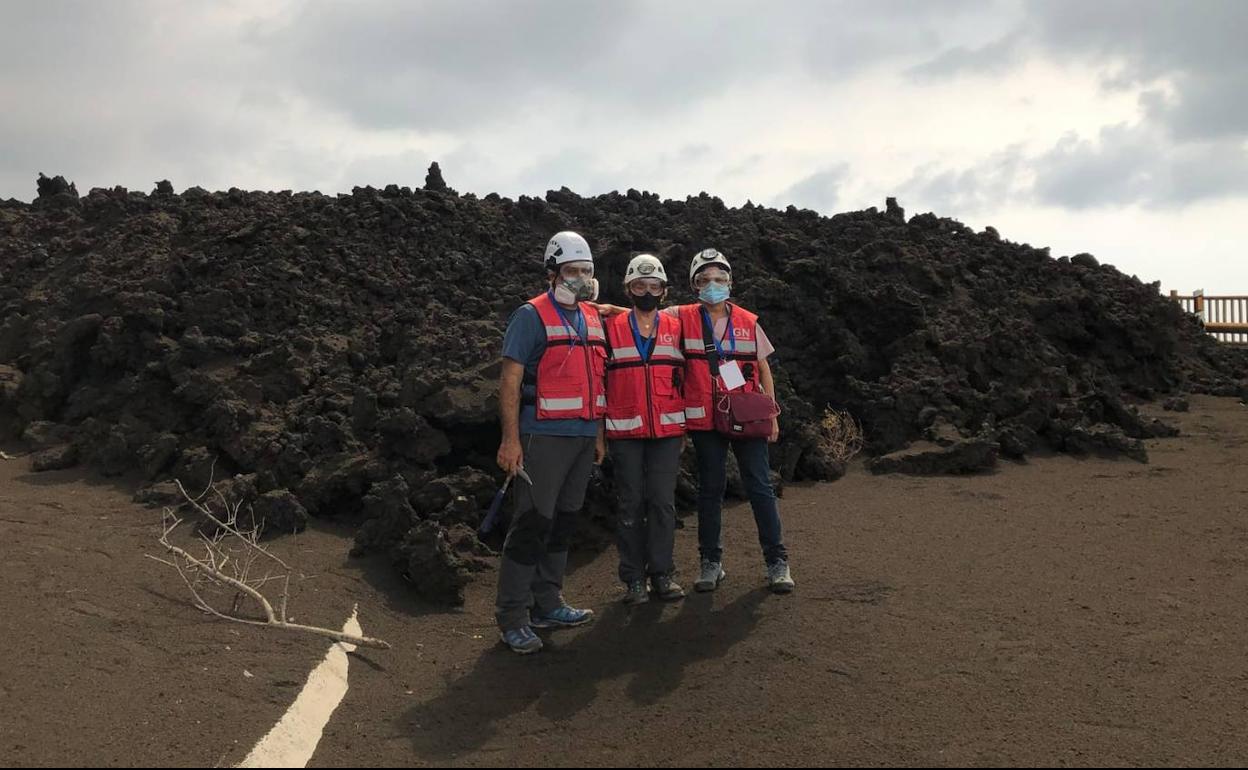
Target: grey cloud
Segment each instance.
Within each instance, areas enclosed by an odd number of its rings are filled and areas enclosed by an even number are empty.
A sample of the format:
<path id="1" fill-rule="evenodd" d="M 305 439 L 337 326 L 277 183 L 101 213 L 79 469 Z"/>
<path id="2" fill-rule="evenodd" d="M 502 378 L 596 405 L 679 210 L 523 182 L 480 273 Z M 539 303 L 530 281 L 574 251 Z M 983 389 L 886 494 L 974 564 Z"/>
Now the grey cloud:
<path id="1" fill-rule="evenodd" d="M 1184 75 L 1176 79 L 1177 98 L 1164 100 L 1150 98 L 1145 101 L 1146 115 L 1166 127 L 1177 141 L 1217 140 L 1235 137 L 1248 138 L 1248 72 L 1248 60 L 1241 68 L 1198 75 Z"/>
<path id="2" fill-rule="evenodd" d="M 285 25 L 269 30 L 263 38 L 283 76 L 309 96 L 367 126 L 380 128 L 411 127 L 442 129 L 473 125 L 484 120 L 503 121 L 528 106 L 540 112 L 542 105 L 533 94 L 578 78 L 588 62 L 617 43 L 614 31 L 626 22 L 631 7 L 627 4 L 596 5 L 549 0 L 532 4 L 477 2 L 452 3 L 369 2 L 348 4 L 319 2 L 307 5 Z M 562 116 L 552 110 L 550 120 L 556 123 Z"/>
<path id="3" fill-rule="evenodd" d="M 614 188 L 609 181 L 612 175 L 602 168 L 600 156 L 587 149 L 573 147 L 540 158 L 518 175 L 517 182 L 522 194 L 540 195 L 549 190 L 565 186 L 582 195 L 591 195 L 604 192 Z"/>
<path id="4" fill-rule="evenodd" d="M 840 188 L 849 175 L 849 166 L 845 162 L 814 173 L 800 180 L 773 198 L 773 204 L 779 207 L 795 205 L 801 208 L 807 208 L 827 214 L 835 213 L 839 200 Z"/>
<path id="5" fill-rule="evenodd" d="M 702 180 L 747 178 L 761 160 L 747 148 L 729 150 L 707 141 L 629 158 L 582 131 L 586 121 L 679 120 L 681 110 L 763 80 L 802 75 L 832 82 L 884 62 L 924 79 L 1002 69 L 1028 52 L 1095 63 L 1123 62 L 1114 75 L 1120 85 L 1163 82 L 1144 96 L 1143 109 L 1154 127 L 1108 129 L 1096 142 L 1071 138 L 1034 157 L 1002 153 L 966 169 L 922 168 L 906 186 L 935 207 L 969 210 L 1032 196 L 1074 208 L 1138 201 L 1160 206 L 1239 193 L 1243 137 L 1248 133 L 1248 65 L 1241 39 L 1248 3 L 1208 1 L 1198 6 L 1128 0 L 1026 4 L 1018 34 L 967 45 L 961 29 L 1003 6 L 987 0 L 832 2 L 804 0 L 780 7 L 743 0 L 705 7 L 638 0 L 607 4 L 549 0 L 526 4 L 485 2 L 425 3 L 376 0 L 350 4 L 315 2 L 244 28 L 198 23 L 215 12 L 198 3 L 0 3 L 0 103 L 17 106 L 0 117 L 0 194 L 32 195 L 36 172 L 65 173 L 85 188 L 93 184 L 147 185 L 164 176 L 181 185 L 227 186 L 253 170 L 288 185 L 420 184 L 427 159 L 415 151 L 352 159 L 351 148 L 310 148 L 289 116 L 303 106 L 344 115 L 365 128 L 454 131 L 462 163 L 443 163 L 453 187 L 535 193 L 564 184 L 587 194 L 671 178 L 670 169 L 702 169 Z M 838 166 L 814 171 L 774 200 L 828 210 L 835 208 L 848 171 Z M 535 117 L 548 127 L 537 156 L 517 178 L 499 180 L 500 153 L 529 151 L 533 138 L 509 140 L 510 123 L 528 124 Z M 469 147 L 488 134 L 482 153 L 479 157 Z M 964 43 L 940 53 L 943 39 Z"/>
<path id="6" fill-rule="evenodd" d="M 911 76 L 922 79 L 934 79 L 951 77 L 966 73 L 997 75 L 1003 75 L 1022 60 L 1023 53 L 1019 44 L 1020 38 L 1016 33 L 983 46 L 974 48 L 963 46 L 947 49 L 932 59 L 909 70 Z"/>
<path id="7" fill-rule="evenodd" d="M 284 138 L 259 101 L 247 106 L 245 94 L 267 87 L 246 46 L 227 47 L 224 40 L 233 30 L 200 22 L 214 9 L 189 3 L 75 3 L 46 2 L 0 5 L 0 101 L 5 107 L 0 126 L 0 195 L 33 198 L 35 176 L 40 172 L 65 174 L 84 191 L 92 186 L 121 184 L 147 190 L 156 179 L 171 178 L 176 184 L 232 184 L 231 172 L 250 162 L 273 163 L 268 151 Z"/>
<path id="8" fill-rule="evenodd" d="M 519 173 L 515 181 L 518 194 L 542 195 L 547 190 L 566 186 L 580 194 L 591 195 L 629 188 L 657 191 L 657 184 L 651 184 L 672 167 L 688 168 L 713 158 L 713 148 L 704 144 L 687 144 L 639 158 L 621 158 L 610 164 L 598 151 L 578 145 L 572 145 L 540 158 Z"/>
<path id="9" fill-rule="evenodd" d="M 1248 99 L 1242 98 L 1248 87 L 1248 46 L 1244 42 L 1248 27 L 1248 3 L 1241 0 L 1204 0 L 1195 4 L 1168 0 L 1033 0 L 1025 5 L 1015 31 L 977 48 L 952 47 L 911 71 L 917 77 L 948 77 L 967 74 L 1002 75 L 1028 56 L 1042 56 L 1059 61 L 1076 60 L 1104 70 L 1103 85 L 1111 89 L 1151 85 L 1164 79 L 1173 85 L 1175 97 L 1163 103 L 1148 102 L 1148 118 L 1166 129 L 1176 141 L 1217 140 L 1232 136 L 1248 137 Z"/>
<path id="10" fill-rule="evenodd" d="M 1030 0 L 1014 32 L 979 48 L 952 48 L 910 72 L 917 78 L 953 77 L 966 74 L 1002 75 L 1031 55 L 1100 68 L 1106 89 L 1145 88 L 1140 98 L 1145 121 L 1139 126 L 1106 126 L 1095 142 L 1068 136 L 1050 150 L 1028 160 L 1034 179 L 1014 188 L 1039 201 L 1075 209 L 1132 204 L 1165 207 L 1245 193 L 1245 143 L 1248 132 L 1248 46 L 1243 43 L 1248 26 L 1248 3 L 1240 0 L 1205 0 L 1199 3 L 1182 3 L 1171 0 Z M 929 193 L 956 199 L 986 195 L 972 190 L 983 169 L 944 173 L 925 180 Z"/>
<path id="11" fill-rule="evenodd" d="M 303 93 L 369 127 L 450 130 L 488 123 L 504 125 L 518 115 L 547 113 L 556 129 L 572 109 L 607 111 L 638 118 L 648 112 L 677 109 L 727 92 L 752 79 L 803 70 L 820 78 L 843 77 L 880 60 L 915 56 L 915 48 L 936 50 L 938 25 L 982 5 L 974 0 L 872 3 L 805 0 L 777 8 L 754 0 L 716 3 L 712 14 L 703 6 L 636 0 L 606 4 L 553 0 L 519 4 L 482 1 L 414 4 L 397 0 L 374 0 L 362 3 L 316 3 L 262 34 L 263 45 L 274 54 L 282 71 Z"/>
<path id="12" fill-rule="evenodd" d="M 900 197 L 913 207 L 942 212 L 952 216 L 965 216 L 996 209 L 1001 203 L 1017 197 L 1023 180 L 1023 172 L 1027 160 L 1020 146 L 1011 146 L 966 169 L 942 169 L 936 166 L 928 166 L 920 169 L 899 189 Z"/>
<path id="13" fill-rule="evenodd" d="M 542 147 L 602 148 L 580 128 L 588 123 L 671 120 L 700 101 L 729 96 L 756 81 L 803 75 L 834 82 L 881 61 L 914 60 L 914 47 L 934 51 L 941 25 L 983 7 L 982 0 L 838 0 L 796 0 L 779 10 L 759 0 L 724 0 L 711 12 L 701 5 L 641 0 L 601 3 L 555 0 L 520 3 L 369 1 L 350 4 L 319 2 L 289 6 L 241 23 L 248 6 L 138 0 L 97 3 L 33 1 L 0 3 L 0 103 L 19 106 L 0 117 L 0 194 L 31 195 L 33 176 L 41 170 L 69 175 L 84 188 L 97 184 L 145 185 L 164 176 L 210 186 L 248 183 L 237 176 L 324 185 L 357 171 L 369 179 L 407 172 L 415 160 L 364 158 L 350 169 L 351 148 L 327 148 L 323 155 L 290 135 L 300 129 L 291 115 L 343 115 L 364 129 L 448 132 L 469 142 L 487 133 L 495 152 L 533 140 L 508 137 L 513 125 L 548 124 Z M 619 186 L 619 173 L 637 187 L 662 177 L 647 158 L 615 159 L 613 168 L 593 170 L 594 158 L 564 157 L 535 161 L 523 183 L 545 187 L 568 183 L 592 189 Z M 706 164 L 722 148 L 695 144 L 665 152 L 664 162 L 685 168 Z M 513 184 L 477 163 L 460 184 Z"/>
<path id="14" fill-rule="evenodd" d="M 1008 148 L 970 167 L 961 169 L 930 167 L 919 169 L 901 189 L 903 199 L 955 215 L 975 214 L 1016 205 L 1042 204 L 1077 210 L 1140 205 L 1155 209 L 1178 208 L 1205 200 L 1248 196 L 1248 149 L 1235 140 L 1174 145 L 1162 131 L 1148 124 L 1122 125 L 1104 127 L 1093 141 L 1070 133 L 1048 150 L 1030 156 L 1017 147 Z"/>
<path id="15" fill-rule="evenodd" d="M 1149 115 L 1179 140 L 1220 139 L 1231 136 L 1248 137 L 1248 101 L 1242 97 L 1248 84 L 1248 46 L 1244 43 L 1248 27 L 1248 4 L 1239 0 L 1203 0 L 1197 4 L 1157 0 L 1111 0 L 1089 3 L 1064 0 L 1031 3 L 1028 16 L 1034 21 L 1037 37 L 1047 50 L 1060 56 L 1072 55 L 1124 63 L 1122 71 L 1115 74 L 1110 84 L 1148 84 L 1159 78 L 1169 78 L 1174 84 L 1175 98 L 1163 107 L 1154 106 Z"/>
<path id="16" fill-rule="evenodd" d="M 1077 209 L 1108 205 L 1120 205 L 1134 203 L 1146 198 L 1163 180 L 1157 178 L 1157 164 L 1150 151 L 1157 149 L 1145 137 L 1125 126 L 1115 126 L 1102 130 L 1099 143 L 1090 142 L 1069 134 L 1054 147 L 1034 160 L 1036 178 L 1034 188 L 1035 197 L 1042 202 Z"/>
<path id="17" fill-rule="evenodd" d="M 806 43 L 805 65 L 816 75 L 841 77 L 882 61 L 895 60 L 905 62 L 940 51 L 944 34 L 963 20 L 978 13 L 995 12 L 996 0 L 933 0 L 926 2 L 911 0 L 881 0 L 874 2 L 816 3 L 806 8 L 796 29 L 795 39 Z M 825 13 L 811 13 L 811 9 L 822 9 Z"/>
<path id="18" fill-rule="evenodd" d="M 943 70 L 948 74 L 996 69 L 1006 59 L 1043 51 L 1061 58 L 1078 57 L 1106 66 L 1115 65 L 1124 67 L 1106 80 L 1112 84 L 1146 83 L 1164 75 L 1213 73 L 1243 67 L 1248 61 L 1243 39 L 1248 23 L 1248 4 L 1237 0 L 1203 0 L 1198 3 L 1184 3 L 1171 0 L 1100 0 L 1091 3 L 1080 0 L 1029 0 L 1023 7 L 1014 31 L 985 42 L 981 48 L 951 47 L 930 62 L 933 74 Z"/>
<path id="19" fill-rule="evenodd" d="M 14 74 L 34 72 L 46 74 L 70 75 L 76 83 L 98 81 L 119 68 L 130 69 L 141 59 L 133 43 L 138 43 L 139 50 L 152 33 L 151 25 L 145 22 L 142 3 L 126 0 L 108 3 L 80 3 L 63 0 L 48 0 L 40 3 L 5 3 L 0 9 L 0 72 L 4 74 L 5 90 L 13 86 Z"/>
<path id="20" fill-rule="evenodd" d="M 1095 143 L 1069 136 L 1034 160 L 1034 196 L 1042 202 L 1078 209 L 1109 205 L 1141 204 L 1153 207 L 1174 207 L 1209 199 L 1248 195 L 1248 151 L 1237 142 L 1210 142 L 1173 147 L 1147 126 L 1115 126 L 1104 128 Z"/>
<path id="21" fill-rule="evenodd" d="M 712 157 L 713 153 L 713 149 L 710 145 L 703 143 L 685 145 L 678 149 L 674 155 L 674 161 L 682 163 L 692 163 L 706 160 Z"/>
<path id="22" fill-rule="evenodd" d="M 761 153 L 752 153 L 743 158 L 737 157 L 727 161 L 728 165 L 721 171 L 721 176 L 727 179 L 731 179 L 749 175 L 755 172 L 766 160 L 766 156 Z"/>
<path id="23" fill-rule="evenodd" d="M 35 192 L 36 173 L 63 174 L 75 181 L 84 194 L 90 187 L 120 184 L 145 191 L 155 180 L 167 178 L 186 186 L 194 184 L 230 186 L 229 169 L 252 162 L 272 165 L 276 160 L 273 145 L 258 138 L 255 125 L 189 106 L 182 111 L 155 111 L 120 115 L 96 114 L 88 107 L 63 110 L 55 122 L 13 120 L 0 123 L 0 147 L 20 148 L 20 152 L 0 153 L 0 193 L 30 200 Z"/>
<path id="24" fill-rule="evenodd" d="M 1099 58 L 1121 57 L 1129 74 L 1143 81 L 1174 73 L 1207 73 L 1230 67 L 1241 68 L 1248 60 L 1243 43 L 1244 32 L 1248 25 L 1248 5 L 1238 0 L 1203 0 L 1197 3 L 1184 3 L 1171 0 L 1101 0 L 1092 4 L 1075 0 L 1031 0 L 1027 6 L 1025 23 L 1037 40 L 1050 50 Z"/>
<path id="25" fill-rule="evenodd" d="M 1211 143 L 1180 148 L 1170 160 L 1169 173 L 1168 199 L 1161 199 L 1163 203 L 1182 203 L 1226 197 L 1248 197 L 1248 150 L 1238 142 Z"/>
<path id="26" fill-rule="evenodd" d="M 355 186 L 370 186 L 382 188 L 390 184 L 415 188 L 423 186 L 426 173 L 431 161 L 429 154 L 422 151 L 409 150 L 387 155 L 368 155 L 356 158 L 347 164 L 338 180 L 336 188 L 345 190 Z"/>

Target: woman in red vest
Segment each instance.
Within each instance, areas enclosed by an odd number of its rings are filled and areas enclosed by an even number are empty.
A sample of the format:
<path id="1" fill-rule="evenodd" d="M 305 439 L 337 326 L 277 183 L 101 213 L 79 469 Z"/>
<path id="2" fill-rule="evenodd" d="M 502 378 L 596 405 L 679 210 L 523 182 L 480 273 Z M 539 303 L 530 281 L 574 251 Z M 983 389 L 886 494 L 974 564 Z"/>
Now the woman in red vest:
<path id="1" fill-rule="evenodd" d="M 623 281 L 633 310 L 613 316 L 606 324 L 608 345 L 606 434 L 613 463 L 618 508 L 617 539 L 620 560 L 619 577 L 626 587 L 625 604 L 636 605 L 648 602 L 647 579 L 656 598 L 676 601 L 686 594 L 674 580 L 675 492 L 685 431 L 685 405 L 682 386 L 685 362 L 681 349 L 681 323 L 678 317 L 658 312 L 659 305 L 667 290 L 667 276 L 661 261 L 646 253 L 630 261 Z"/>
<path id="2" fill-rule="evenodd" d="M 776 497 L 771 483 L 768 446 L 779 439 L 779 422 L 774 420 L 770 438 L 734 439 L 715 431 L 712 409 L 713 395 L 740 387 L 775 397 L 771 371 L 767 359 L 774 350 L 754 314 L 728 301 L 732 285 L 731 267 L 726 257 L 715 249 L 707 249 L 695 255 L 690 268 L 690 283 L 700 302 L 666 310 L 680 318 L 686 363 L 684 388 L 686 427 L 696 449 L 699 481 L 698 527 L 701 568 L 696 590 L 713 591 L 725 577 L 721 536 L 723 497 L 726 485 L 726 465 L 729 448 L 735 453 L 752 508 L 765 561 L 768 584 L 773 592 L 786 593 L 794 590 Z M 719 374 L 712 375 L 710 355 L 717 357 Z"/>

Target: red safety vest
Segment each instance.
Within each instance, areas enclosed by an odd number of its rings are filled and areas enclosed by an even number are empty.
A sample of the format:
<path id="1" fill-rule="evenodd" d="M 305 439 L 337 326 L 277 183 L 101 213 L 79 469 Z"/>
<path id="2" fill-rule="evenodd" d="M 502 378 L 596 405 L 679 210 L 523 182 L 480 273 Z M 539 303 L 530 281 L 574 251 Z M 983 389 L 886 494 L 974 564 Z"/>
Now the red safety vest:
<path id="1" fill-rule="evenodd" d="M 716 377 L 713 384 L 706 348 L 701 303 L 679 306 L 684 354 L 686 358 L 686 374 L 684 388 L 686 423 L 687 431 L 701 431 L 714 430 L 712 407 L 713 389 L 723 392 L 725 388 L 721 377 Z M 720 358 L 721 364 L 730 360 L 738 361 L 746 380 L 746 390 L 762 392 L 758 361 L 757 328 L 758 316 L 730 303 L 727 305 L 732 331 L 732 339 L 721 339 L 723 354 Z"/>
<path id="2" fill-rule="evenodd" d="M 548 292 L 528 301 L 537 310 L 545 329 L 546 349 L 537 367 L 536 382 L 536 416 L 538 420 L 574 419 L 597 420 L 605 416 L 607 404 L 605 387 L 606 341 L 602 320 L 597 310 L 583 303 L 579 305 L 587 331 L 587 340 L 581 340 L 573 318 L 566 318 Z"/>
<path id="3" fill-rule="evenodd" d="M 611 439 L 648 439 L 681 436 L 685 431 L 683 384 L 685 358 L 680 351 L 681 327 L 680 320 L 666 313 L 657 313 L 658 325 L 649 362 L 644 361 L 633 334 L 630 311 L 607 320 L 609 351 L 607 384 L 608 402 L 605 433 Z"/>

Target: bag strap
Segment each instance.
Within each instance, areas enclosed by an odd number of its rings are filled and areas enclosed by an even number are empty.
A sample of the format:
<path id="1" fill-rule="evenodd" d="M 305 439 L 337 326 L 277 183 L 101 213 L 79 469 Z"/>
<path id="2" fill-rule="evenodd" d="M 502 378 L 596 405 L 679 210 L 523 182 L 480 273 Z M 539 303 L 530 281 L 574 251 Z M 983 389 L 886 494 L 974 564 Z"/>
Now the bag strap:
<path id="1" fill-rule="evenodd" d="M 714 337 L 708 314 L 699 310 L 699 315 L 703 330 L 704 346 L 713 379 L 720 375 L 720 364 L 718 350 L 714 341 Z"/>
<path id="2" fill-rule="evenodd" d="M 711 388 L 712 410 L 718 410 L 722 393 L 719 387 L 720 364 L 719 353 L 714 341 L 713 331 L 709 319 L 709 314 L 699 312 L 703 329 L 704 345 L 711 374 Z"/>

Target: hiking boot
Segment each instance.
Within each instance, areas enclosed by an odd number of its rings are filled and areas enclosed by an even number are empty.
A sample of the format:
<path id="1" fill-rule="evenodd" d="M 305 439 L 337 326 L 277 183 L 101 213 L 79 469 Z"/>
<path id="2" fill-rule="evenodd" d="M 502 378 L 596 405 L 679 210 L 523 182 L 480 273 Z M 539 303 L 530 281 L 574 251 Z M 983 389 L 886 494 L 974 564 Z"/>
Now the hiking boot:
<path id="1" fill-rule="evenodd" d="M 634 606 L 644 604 L 649 601 L 645 580 L 635 580 L 629 582 L 626 587 L 626 592 L 622 600 L 622 603 L 629 606 Z"/>
<path id="2" fill-rule="evenodd" d="M 714 591 L 726 577 L 726 574 L 722 568 L 722 563 L 703 559 L 701 562 L 700 577 L 695 583 L 695 590 L 702 592 Z"/>
<path id="3" fill-rule="evenodd" d="M 546 615 L 532 617 L 531 628 L 540 629 L 569 628 L 583 625 L 593 621 L 593 611 L 585 609 L 577 609 L 565 605 Z"/>
<path id="4" fill-rule="evenodd" d="M 651 581 L 652 591 L 658 599 L 665 601 L 673 601 L 685 598 L 685 592 L 683 588 L 673 580 L 671 576 L 665 575 L 660 576 L 652 576 Z"/>
<path id="5" fill-rule="evenodd" d="M 502 643 L 506 645 L 514 652 L 521 655 L 526 655 L 538 652 L 543 648 L 543 643 L 528 625 L 520 628 L 499 633 Z"/>

